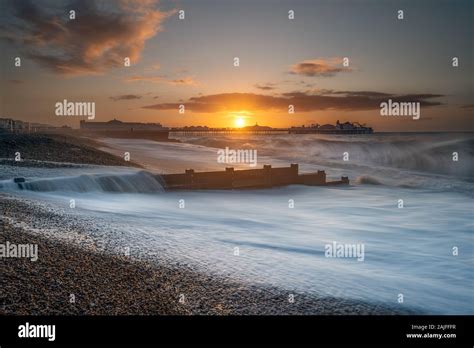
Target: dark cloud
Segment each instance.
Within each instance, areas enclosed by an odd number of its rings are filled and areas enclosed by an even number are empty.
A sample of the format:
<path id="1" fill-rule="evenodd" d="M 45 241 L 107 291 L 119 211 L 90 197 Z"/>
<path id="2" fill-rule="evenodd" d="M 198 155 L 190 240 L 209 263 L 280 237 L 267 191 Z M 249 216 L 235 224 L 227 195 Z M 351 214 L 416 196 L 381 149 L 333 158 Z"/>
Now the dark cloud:
<path id="1" fill-rule="evenodd" d="M 126 94 L 126 95 L 113 96 L 109 98 L 113 100 L 115 101 L 126 100 L 142 99 L 141 98 L 143 97 L 139 95 L 130 94 Z"/>
<path id="2" fill-rule="evenodd" d="M 187 109 L 195 112 L 202 113 L 229 112 L 243 110 L 253 110 L 257 111 L 270 110 L 275 110 L 286 111 L 290 104 L 294 105 L 298 113 L 319 110 L 327 110 L 332 109 L 349 111 L 379 109 L 380 103 L 385 102 L 389 99 L 398 102 L 419 102 L 421 106 L 433 106 L 440 105 L 442 103 L 430 100 L 443 96 L 438 94 L 417 94 L 397 95 L 379 92 L 358 91 L 332 92 L 332 95 L 318 94 L 310 94 L 306 92 L 295 91 L 295 92 L 284 93 L 279 96 L 271 96 L 249 93 L 231 93 L 202 96 L 190 98 L 185 104 Z M 144 109 L 165 110 L 169 110 L 178 109 L 179 104 L 175 103 L 163 103 L 151 105 L 143 106 Z"/>
<path id="3" fill-rule="evenodd" d="M 317 76 L 326 77 L 332 76 L 338 73 L 345 72 L 349 72 L 353 70 L 343 66 L 343 58 L 333 57 L 335 58 L 321 58 L 303 61 L 292 66 L 291 65 L 290 73 L 300 75 L 311 77 Z"/>
<path id="4" fill-rule="evenodd" d="M 200 84 L 191 77 L 187 77 L 174 79 L 167 79 L 167 76 L 164 75 L 154 76 L 136 75 L 138 76 L 132 76 L 125 79 L 126 82 L 143 82 L 160 83 L 164 83 L 172 85 L 191 86 L 196 86 Z"/>
<path id="5" fill-rule="evenodd" d="M 261 90 L 274 90 L 276 89 L 275 84 L 271 83 L 268 83 L 264 84 L 255 84 L 254 87 Z"/>
<path id="6" fill-rule="evenodd" d="M 387 97 L 391 96 L 390 94 L 381 92 L 367 91 L 337 91 L 327 90 L 326 89 L 325 94 L 353 96 L 378 97 Z"/>
<path id="7" fill-rule="evenodd" d="M 81 75 L 100 74 L 114 67 L 124 66 L 124 57 L 130 58 L 132 64 L 139 60 L 146 41 L 154 36 L 161 28 L 161 22 L 172 13 L 162 12 L 156 8 L 155 1 L 130 2 L 125 0 L 109 2 L 97 2 L 89 0 L 77 1 L 65 8 L 50 7 L 46 10 L 30 1 L 26 0 L 10 2 L 11 17 L 15 20 L 7 27 L 3 27 L 1 37 L 17 44 L 26 56 L 55 72 L 64 75 Z M 71 21 L 68 16 L 69 9 L 75 9 L 77 18 Z"/>
<path id="8" fill-rule="evenodd" d="M 180 85 L 193 86 L 197 85 L 197 82 L 191 77 L 184 77 L 186 78 L 181 78 L 170 80 L 168 82 L 169 84 L 176 85 Z"/>

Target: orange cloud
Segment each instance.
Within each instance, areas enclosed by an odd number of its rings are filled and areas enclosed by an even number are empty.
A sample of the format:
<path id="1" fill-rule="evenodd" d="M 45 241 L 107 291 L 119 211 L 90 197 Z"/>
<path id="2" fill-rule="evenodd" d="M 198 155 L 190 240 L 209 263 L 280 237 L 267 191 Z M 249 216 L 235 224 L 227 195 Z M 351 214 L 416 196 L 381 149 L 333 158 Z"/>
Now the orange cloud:
<path id="1" fill-rule="evenodd" d="M 125 79 L 126 82 L 136 82 L 141 81 L 157 83 L 161 83 L 165 81 L 165 78 L 162 76 L 143 76 L 137 75 Z"/>
<path id="2" fill-rule="evenodd" d="M 154 83 L 164 83 L 172 85 L 191 86 L 197 86 L 199 82 L 195 81 L 192 77 L 179 78 L 175 79 L 166 79 L 165 76 L 143 76 L 137 75 L 139 76 L 133 76 L 125 79 L 126 82 L 135 82 L 142 81 Z"/>
<path id="3" fill-rule="evenodd" d="M 170 80 L 167 82 L 173 85 L 179 85 L 196 86 L 197 84 L 197 82 L 191 77 L 185 77 L 187 78 L 182 78 L 178 79 Z"/>
<path id="4" fill-rule="evenodd" d="M 306 60 L 291 66 L 290 73 L 312 77 L 317 76 L 321 76 L 326 77 L 335 75 L 336 73 L 345 72 L 349 72 L 353 70 L 343 66 L 343 59 L 338 57 L 334 57 L 325 59 L 321 58 L 309 60 Z"/>
<path id="5" fill-rule="evenodd" d="M 240 110 L 259 111 L 277 111 L 286 112 L 289 104 L 294 105 L 297 112 L 306 112 L 318 110 L 344 110 L 349 111 L 379 109 L 380 103 L 385 101 L 390 97 L 393 101 L 404 102 L 402 101 L 416 102 L 420 102 L 420 105 L 425 107 L 441 105 L 440 102 L 429 100 L 435 98 L 442 97 L 442 95 L 434 94 L 423 94 L 395 95 L 387 93 L 366 91 L 332 91 L 325 94 L 309 94 L 305 92 L 299 92 L 285 93 L 279 96 L 272 96 L 249 93 L 229 93 L 210 95 L 190 98 L 187 102 L 179 103 L 165 103 L 143 106 L 144 109 L 165 110 L 177 110 L 180 104 L 184 104 L 187 110 L 200 113 L 236 112 Z"/>
<path id="6" fill-rule="evenodd" d="M 10 40 L 17 43 L 24 50 L 26 55 L 40 64 L 59 74 L 72 76 L 101 74 L 113 67 L 124 66 L 124 60 L 127 56 L 133 64 L 139 61 L 145 42 L 162 30 L 161 23 L 174 12 L 163 12 L 157 9 L 155 1 L 133 2 L 123 0 L 116 2 L 110 2 L 110 7 L 103 6 L 99 9 L 96 3 L 92 1 L 75 2 L 76 19 L 65 18 L 63 10 L 56 14 L 44 11 L 28 0 L 14 2 L 14 14 L 19 24 L 11 30 L 16 32 L 7 34 Z"/>

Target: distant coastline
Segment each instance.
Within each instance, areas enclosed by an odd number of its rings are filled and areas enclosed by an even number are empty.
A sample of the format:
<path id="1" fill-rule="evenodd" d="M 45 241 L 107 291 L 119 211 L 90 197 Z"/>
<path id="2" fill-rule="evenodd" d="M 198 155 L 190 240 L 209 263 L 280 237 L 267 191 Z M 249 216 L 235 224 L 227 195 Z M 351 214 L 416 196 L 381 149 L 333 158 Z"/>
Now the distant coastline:
<path id="1" fill-rule="evenodd" d="M 125 122 L 115 119 L 106 122 L 102 122 L 81 120 L 79 124 L 79 130 L 74 130 L 68 126 L 56 127 L 48 125 L 25 122 L 9 119 L 0 119 L 0 132 L 21 133 L 52 132 L 64 132 L 79 131 L 81 134 L 93 137 L 99 135 L 117 138 L 136 138 L 149 139 L 159 141 L 174 141 L 168 137 L 171 133 L 180 135 L 191 134 L 259 134 L 263 135 L 278 134 L 373 134 L 373 128 L 356 122 L 348 122 L 340 123 L 338 119 L 335 125 L 329 124 L 320 125 L 316 124 L 289 127 L 287 128 L 275 128 L 256 124 L 252 126 L 216 128 L 217 127 L 200 126 L 166 127 L 159 123 L 149 123 Z"/>

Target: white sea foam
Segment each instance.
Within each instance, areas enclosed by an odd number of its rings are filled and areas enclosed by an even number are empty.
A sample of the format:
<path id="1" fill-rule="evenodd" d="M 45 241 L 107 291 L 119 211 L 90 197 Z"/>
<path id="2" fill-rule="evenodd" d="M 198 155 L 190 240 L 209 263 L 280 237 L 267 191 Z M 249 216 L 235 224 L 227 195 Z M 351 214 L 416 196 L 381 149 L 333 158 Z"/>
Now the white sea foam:
<path id="1" fill-rule="evenodd" d="M 367 139 L 350 142 L 341 136 L 313 143 L 302 138 L 297 138 L 301 147 L 288 147 L 289 138 L 263 137 L 253 143 L 261 146 L 268 162 L 276 165 L 297 162 L 306 170 L 326 168 L 329 175 L 349 174 L 351 179 L 361 178 L 351 186 L 330 188 L 297 186 L 268 190 L 246 191 L 157 192 L 151 194 L 135 193 L 143 191 L 91 190 L 83 192 L 66 188 L 81 177 L 76 170 L 69 173 L 75 178 L 65 179 L 67 170 L 62 173 L 58 190 L 41 189 L 27 191 L 4 185 L 3 189 L 23 197 L 62 206 L 71 198 L 76 199 L 76 207 L 68 213 L 92 219 L 98 226 L 89 237 L 107 240 L 112 244 L 130 247 L 132 255 L 167 259 L 189 264 L 197 269 L 251 282 L 277 285 L 293 291 L 307 291 L 325 295 L 376 301 L 397 305 L 398 294 L 404 294 L 404 306 L 416 308 L 428 313 L 457 314 L 474 314 L 472 287 L 474 278 L 472 232 L 472 178 L 463 163 L 444 162 L 434 165 L 432 161 L 435 152 L 448 155 L 453 148 L 458 148 L 462 158 L 472 154 L 464 145 L 472 143 L 472 139 L 455 140 L 443 138 L 428 146 L 422 138 L 416 152 L 416 140 L 413 135 L 405 143 L 390 135 L 386 144 L 380 138 L 374 138 L 375 145 L 369 146 Z M 215 161 L 215 151 L 199 145 L 155 143 L 135 139 L 128 144 L 136 158 L 147 159 L 154 167 L 167 158 L 180 170 L 198 165 L 207 170 L 220 168 Z M 364 262 L 348 258 L 325 258 L 324 246 L 333 243 L 364 244 Z M 114 182 L 110 175 L 116 175 L 124 180 L 147 174 L 128 169 L 116 169 L 113 174 L 106 168 L 108 180 Z M 398 148 L 407 151 L 408 159 L 390 160 L 376 151 L 377 147 L 388 153 Z M 342 163 L 336 157 L 345 147 L 350 147 L 355 162 Z M 108 141 L 119 152 L 123 140 Z M 398 199 L 404 199 L 404 208 L 398 208 Z M 292 210 L 287 204 L 291 198 L 296 206 Z M 229 146 L 235 147 L 235 141 L 250 141 L 230 139 Z M 179 200 L 185 200 L 185 209 L 179 208 Z M 453 256 L 453 247 L 459 248 L 459 256 Z M 234 255 L 234 247 L 239 247 L 239 256 Z M 270 149 L 278 143 L 281 149 Z M 44 168 L 38 176 L 46 176 Z M 206 142 L 201 138 L 191 142 Z M 424 155 L 426 160 L 414 159 Z M 188 160 L 193 160 L 192 165 L 186 165 Z"/>

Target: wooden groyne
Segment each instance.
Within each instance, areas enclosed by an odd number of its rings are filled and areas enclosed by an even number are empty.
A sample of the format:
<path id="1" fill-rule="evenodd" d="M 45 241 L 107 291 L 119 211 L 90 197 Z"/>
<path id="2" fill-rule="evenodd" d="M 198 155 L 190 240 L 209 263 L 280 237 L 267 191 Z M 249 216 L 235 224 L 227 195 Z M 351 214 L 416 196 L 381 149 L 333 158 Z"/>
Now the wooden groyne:
<path id="1" fill-rule="evenodd" d="M 196 172 L 192 169 L 185 170 L 185 173 L 177 174 L 165 174 L 160 176 L 167 190 L 194 189 L 245 189 L 268 188 L 296 184 L 314 186 L 321 186 L 345 184 L 349 184 L 349 177 L 343 176 L 339 181 L 326 181 L 326 175 L 325 171 L 319 171 L 312 173 L 299 174 L 299 168 L 298 164 L 291 164 L 290 167 L 286 167 L 274 168 L 270 165 L 264 165 L 262 169 L 236 170 L 233 168 L 227 168 L 223 171 L 203 172 Z"/>

